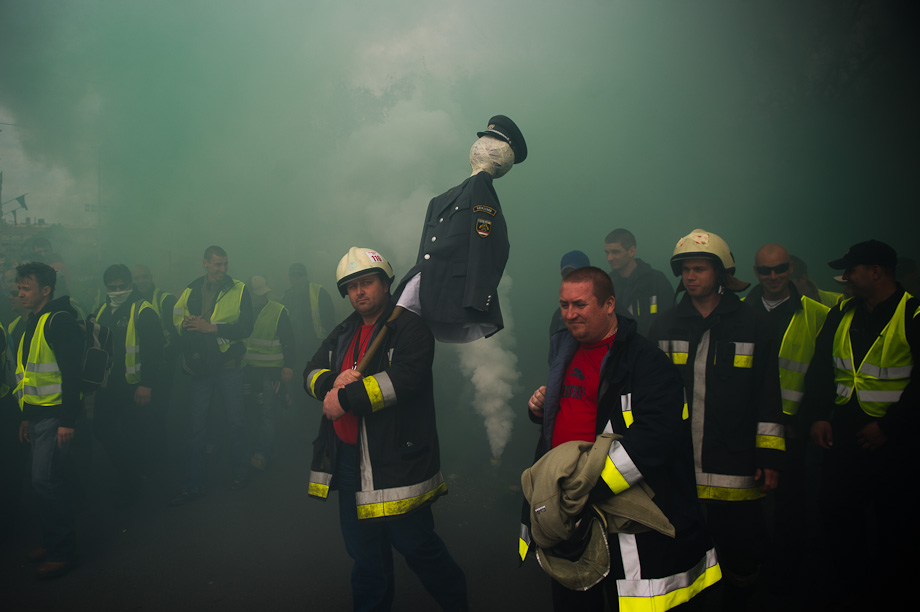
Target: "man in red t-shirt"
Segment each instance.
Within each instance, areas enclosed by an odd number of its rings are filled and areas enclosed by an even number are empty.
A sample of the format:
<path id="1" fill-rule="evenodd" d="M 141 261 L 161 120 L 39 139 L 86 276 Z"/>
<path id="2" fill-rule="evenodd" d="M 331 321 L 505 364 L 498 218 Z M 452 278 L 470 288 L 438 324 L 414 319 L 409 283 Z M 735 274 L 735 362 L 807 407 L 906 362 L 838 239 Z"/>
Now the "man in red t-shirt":
<path id="1" fill-rule="evenodd" d="M 556 580 L 552 581 L 553 609 L 567 612 L 605 610 L 605 594 L 611 609 L 618 609 L 617 602 L 637 608 L 663 610 L 700 610 L 703 606 L 702 592 L 720 580 L 721 573 L 711 541 L 702 526 L 695 489 L 691 432 L 683 411 L 683 387 L 679 372 L 660 349 L 638 333 L 635 320 L 616 314 L 614 288 L 609 276 L 597 267 L 585 266 L 564 277 L 559 294 L 561 316 L 567 328 L 552 335 L 550 372 L 547 385 L 536 390 L 528 403 L 532 420 L 542 425 L 537 458 L 570 441 L 594 442 L 602 432 L 619 435 L 611 444 L 604 468 L 588 497 L 586 506 L 647 484 L 654 493 L 654 502 L 675 528 L 674 537 L 655 531 L 607 534 L 610 555 L 609 574 L 586 590 L 572 590 Z M 524 558 L 530 546 L 529 521 L 532 509 L 528 504 L 522 527 L 520 549 Z M 565 559 L 570 559 L 577 542 L 566 542 Z"/>

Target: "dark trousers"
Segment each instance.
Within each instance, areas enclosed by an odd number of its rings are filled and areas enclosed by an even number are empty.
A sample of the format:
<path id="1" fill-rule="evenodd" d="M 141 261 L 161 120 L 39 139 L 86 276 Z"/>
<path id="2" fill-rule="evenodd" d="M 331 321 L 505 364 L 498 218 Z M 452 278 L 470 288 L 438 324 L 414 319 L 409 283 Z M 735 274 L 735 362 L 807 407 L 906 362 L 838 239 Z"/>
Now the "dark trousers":
<path id="1" fill-rule="evenodd" d="M 358 520 L 355 495 L 358 481 L 357 466 L 357 446 L 342 444 L 336 474 L 339 493 L 339 510 L 342 533 L 348 553 L 354 561 L 352 572 L 352 586 L 354 611 L 390 610 L 394 595 L 394 582 L 392 549 L 394 548 L 405 557 L 407 565 L 415 572 L 428 592 L 444 610 L 467 610 L 467 593 L 464 573 L 451 557 L 444 543 L 434 531 L 434 521 L 430 504 L 409 514 L 382 521 Z"/>
<path id="2" fill-rule="evenodd" d="M 71 488 L 68 482 L 69 475 L 73 468 L 71 461 L 72 440 L 59 447 L 57 442 L 58 418 L 46 418 L 36 421 L 30 421 L 28 428 L 32 451 L 32 484 L 38 498 L 38 510 L 42 532 L 42 544 L 46 551 L 46 560 L 56 562 L 73 560 L 75 554 L 76 540 L 74 514 L 71 496 Z"/>
<path id="3" fill-rule="evenodd" d="M 129 385 L 123 381 L 110 381 L 107 387 L 96 391 L 94 399 L 93 420 L 93 433 L 103 447 L 115 470 L 117 486 L 124 492 L 136 484 L 141 457 L 145 449 L 146 431 L 143 414 L 146 407 L 137 406 L 134 401 L 135 385 Z"/>
<path id="4" fill-rule="evenodd" d="M 241 367 L 221 369 L 210 375 L 193 377 L 189 383 L 188 394 L 190 429 L 186 452 L 186 471 L 183 483 L 183 491 L 199 491 L 203 482 L 208 414 L 212 399 L 217 398 L 217 406 L 225 411 L 229 438 L 229 453 L 233 479 L 244 480 L 249 474 L 250 458 L 244 424 L 244 411 Z"/>
<path id="5" fill-rule="evenodd" d="M 20 408 L 9 394 L 0 400 L 0 543 L 10 538 L 21 529 L 19 514 L 22 496 L 24 475 L 30 449 L 29 445 L 19 440 L 19 428 L 22 418 Z"/>

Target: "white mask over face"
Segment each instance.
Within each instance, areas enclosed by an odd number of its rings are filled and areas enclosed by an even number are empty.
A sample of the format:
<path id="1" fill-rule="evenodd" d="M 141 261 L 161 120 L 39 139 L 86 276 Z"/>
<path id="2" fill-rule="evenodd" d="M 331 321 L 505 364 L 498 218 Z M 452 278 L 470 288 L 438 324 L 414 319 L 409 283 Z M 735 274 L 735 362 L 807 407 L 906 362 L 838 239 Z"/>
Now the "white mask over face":
<path id="1" fill-rule="evenodd" d="M 482 171 L 486 172 L 494 178 L 500 178 L 510 170 L 514 162 L 514 154 L 509 144 L 496 138 L 484 136 L 474 142 L 470 151 L 470 164 L 474 175 Z"/>
<path id="2" fill-rule="evenodd" d="M 116 309 L 125 303 L 132 292 L 132 290 L 125 290 L 121 291 L 106 291 L 112 308 Z"/>

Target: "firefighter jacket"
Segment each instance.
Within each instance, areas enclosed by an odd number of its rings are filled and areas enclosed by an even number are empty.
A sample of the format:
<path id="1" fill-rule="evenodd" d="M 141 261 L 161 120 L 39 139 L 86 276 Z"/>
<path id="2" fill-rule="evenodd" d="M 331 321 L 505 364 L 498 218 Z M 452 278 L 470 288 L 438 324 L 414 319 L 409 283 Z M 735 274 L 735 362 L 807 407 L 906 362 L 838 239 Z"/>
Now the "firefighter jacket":
<path id="1" fill-rule="evenodd" d="M 782 469 L 785 448 L 777 352 L 770 323 L 765 314 L 744 303 L 732 292 L 723 295 L 717 308 L 705 319 L 699 314 L 688 295 L 653 324 L 649 337 L 668 355 L 682 375 L 690 415 L 698 495 L 702 499 L 741 501 L 763 498 L 762 487 L 753 477 L 757 469 Z"/>
<path id="2" fill-rule="evenodd" d="M 689 422 L 684 418 L 682 381 L 677 370 L 655 346 L 637 333 L 635 321 L 620 316 L 618 332 L 601 365 L 595 433 L 612 433 L 623 436 L 611 442 L 598 484 L 591 493 L 601 499 L 624 492 L 644 482 L 654 492 L 654 502 L 676 529 L 676 537 L 672 538 L 653 531 L 642 533 L 621 533 L 610 540 L 611 556 L 619 555 L 621 564 L 611 563 L 611 575 L 616 579 L 620 610 L 666 610 L 685 602 L 720 579 L 721 573 L 711 541 L 703 530 L 696 496 Z M 565 329 L 551 338 L 553 358 L 546 387 L 543 419 L 533 419 L 542 424 L 536 454 L 537 460 L 551 449 L 553 431 L 566 379 L 575 374 L 568 369 L 580 343 Z M 524 504 L 518 554 L 524 559 L 530 547 L 530 507 Z"/>
<path id="3" fill-rule="evenodd" d="M 422 318 L 427 321 L 438 340 L 457 341 L 455 330 L 477 325 L 489 330 L 486 337 L 500 331 L 503 326 L 497 291 L 510 251 L 506 222 L 489 173 L 481 172 L 472 176 L 459 185 L 432 199 L 427 211 L 415 266 L 406 274 L 394 295 L 399 296 L 408 281 L 418 274 L 422 274 L 419 294 Z"/>
<path id="4" fill-rule="evenodd" d="M 233 360 L 241 360 L 245 353 L 245 346 L 242 341 L 251 334 L 253 326 L 252 305 L 249 293 L 242 281 L 232 279 L 228 274 L 221 282 L 213 306 L 203 313 L 203 288 L 207 280 L 206 276 L 200 277 L 188 285 L 177 301 L 173 311 L 173 323 L 178 333 L 184 340 L 186 353 L 194 349 L 188 345 L 200 342 L 208 344 L 215 343 L 221 354 L 219 361 L 224 363 Z M 182 326 L 183 319 L 191 315 L 199 316 L 218 326 L 217 334 L 188 333 Z"/>
<path id="5" fill-rule="evenodd" d="M 636 267 L 629 277 L 622 277 L 619 273 L 611 271 L 610 275 L 616 291 L 616 311 L 619 316 L 625 316 L 636 320 L 639 334 L 646 336 L 652 323 L 659 314 L 672 307 L 674 303 L 674 288 L 662 272 L 654 269 L 647 263 L 636 257 Z"/>
<path id="6" fill-rule="evenodd" d="M 30 313 L 24 324 L 25 328 L 16 356 L 16 371 L 17 385 L 15 391 L 24 420 L 39 420 L 45 418 L 58 418 L 60 426 L 73 428 L 82 407 L 80 388 L 83 351 L 83 334 L 76 320 L 76 312 L 70 305 L 69 296 L 62 296 L 46 304 L 39 313 Z"/>
<path id="7" fill-rule="evenodd" d="M 352 411 L 359 417 L 358 454 L 359 488 L 356 501 L 359 519 L 371 519 L 405 514 L 432 502 L 448 491 L 440 469 L 439 446 L 435 417 L 432 370 L 434 339 L 425 322 L 413 313 L 406 311 L 388 325 L 389 331 L 383 344 L 372 359 L 364 378 L 338 390 L 340 403 L 346 411 Z M 356 311 L 330 333 L 304 370 L 304 387 L 310 395 L 321 401 L 332 388 L 351 340 L 363 321 Z M 332 422 L 322 417 L 314 449 L 308 494 L 324 499 L 335 486 L 334 475 L 338 451 L 342 442 L 335 433 Z M 370 342 L 376 337 L 395 305 L 393 299 L 379 319 Z"/>
<path id="8" fill-rule="evenodd" d="M 102 305 L 95 317 L 98 324 L 111 330 L 113 341 L 112 369 L 109 378 L 112 383 L 123 380 L 129 385 L 138 384 L 145 387 L 155 388 L 161 373 L 164 341 L 160 320 L 151 304 L 135 290 L 124 305 L 113 312 L 108 303 Z"/>
<path id="9" fill-rule="evenodd" d="M 771 320 L 780 325 L 774 325 L 774 331 L 779 340 L 779 359 L 778 363 L 783 411 L 786 415 L 793 416 L 797 414 L 804 395 L 807 370 L 814 355 L 816 339 L 822 328 L 830 308 L 819 302 L 805 296 L 800 296 L 794 284 L 789 282 L 790 299 L 771 311 L 766 313 L 762 300 L 763 290 L 759 284 L 748 295 L 747 303 L 756 309 L 764 311 Z"/>

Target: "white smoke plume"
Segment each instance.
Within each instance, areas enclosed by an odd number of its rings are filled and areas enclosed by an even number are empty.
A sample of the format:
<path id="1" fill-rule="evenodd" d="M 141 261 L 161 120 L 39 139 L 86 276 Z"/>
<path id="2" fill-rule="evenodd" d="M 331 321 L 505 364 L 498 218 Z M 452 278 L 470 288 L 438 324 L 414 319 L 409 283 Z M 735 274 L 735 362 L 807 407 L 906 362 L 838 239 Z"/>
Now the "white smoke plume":
<path id="1" fill-rule="evenodd" d="M 517 357 L 513 351 L 516 343 L 514 335 L 510 299 L 512 280 L 506 273 L 498 288 L 505 328 L 492 337 L 457 346 L 462 374 L 470 379 L 474 387 L 474 409 L 483 418 L 493 460 L 499 460 L 511 436 L 515 412 L 510 403 L 521 376 L 517 368 Z"/>

